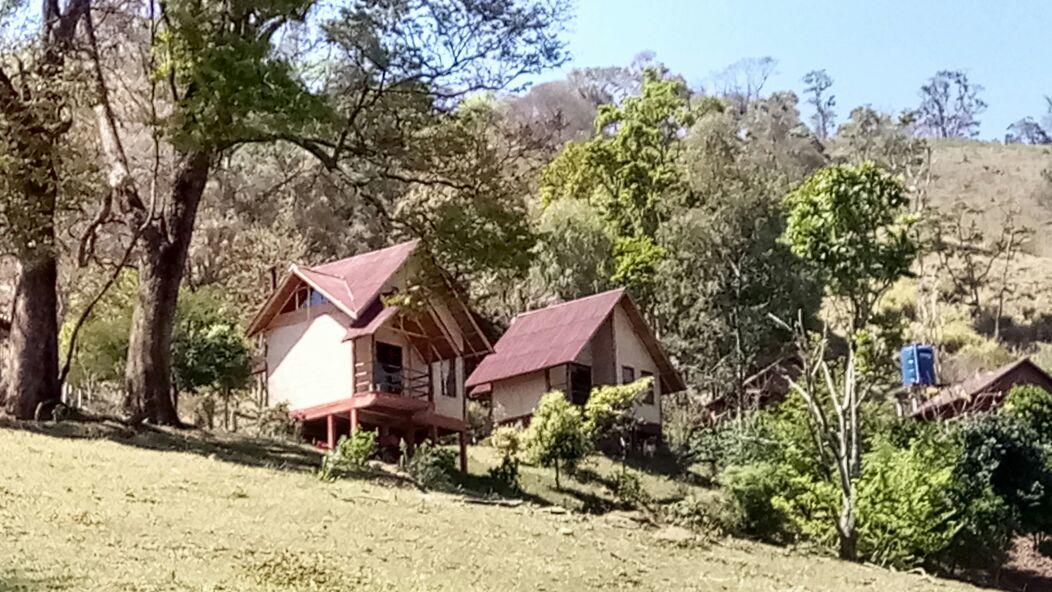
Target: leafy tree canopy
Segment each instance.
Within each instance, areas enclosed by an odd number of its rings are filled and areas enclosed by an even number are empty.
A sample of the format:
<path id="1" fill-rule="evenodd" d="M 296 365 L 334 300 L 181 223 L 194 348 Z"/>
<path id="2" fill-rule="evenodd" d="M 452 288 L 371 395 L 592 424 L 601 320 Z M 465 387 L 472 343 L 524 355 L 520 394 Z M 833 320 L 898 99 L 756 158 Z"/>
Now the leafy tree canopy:
<path id="1" fill-rule="evenodd" d="M 846 298 L 851 310 L 852 331 L 863 328 L 869 319 L 875 302 L 899 278 L 909 274 L 910 267 L 919 250 L 911 231 L 916 219 L 906 211 L 909 201 L 902 182 L 870 161 L 857 166 L 836 165 L 821 169 L 786 197 L 788 217 L 784 240 L 795 254 L 809 262 L 816 276 L 822 279 L 831 295 Z"/>

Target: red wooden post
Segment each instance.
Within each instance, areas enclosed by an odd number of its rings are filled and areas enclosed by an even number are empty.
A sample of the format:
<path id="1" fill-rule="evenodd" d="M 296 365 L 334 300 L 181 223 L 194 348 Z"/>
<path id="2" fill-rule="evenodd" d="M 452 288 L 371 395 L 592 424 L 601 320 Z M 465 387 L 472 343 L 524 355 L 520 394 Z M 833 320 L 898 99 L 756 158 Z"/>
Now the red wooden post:
<path id="1" fill-rule="evenodd" d="M 326 416 L 327 422 L 327 445 L 329 450 L 335 450 L 335 437 L 334 416 L 330 414 Z"/>
<path id="2" fill-rule="evenodd" d="M 466 474 L 468 471 L 466 432 L 462 431 L 459 434 L 460 462 L 460 468 L 461 472 Z"/>
<path id="3" fill-rule="evenodd" d="M 411 458 L 415 455 L 416 438 L 414 429 L 407 429 L 405 434 L 406 444 L 406 453 L 407 457 Z"/>
<path id="4" fill-rule="evenodd" d="M 350 425 L 350 433 L 353 434 L 357 431 L 359 426 L 358 415 L 358 408 L 351 408 L 349 413 Z"/>
<path id="5" fill-rule="evenodd" d="M 432 445 L 436 445 L 438 441 L 438 430 L 437 426 L 432 425 L 429 429 L 429 438 Z"/>

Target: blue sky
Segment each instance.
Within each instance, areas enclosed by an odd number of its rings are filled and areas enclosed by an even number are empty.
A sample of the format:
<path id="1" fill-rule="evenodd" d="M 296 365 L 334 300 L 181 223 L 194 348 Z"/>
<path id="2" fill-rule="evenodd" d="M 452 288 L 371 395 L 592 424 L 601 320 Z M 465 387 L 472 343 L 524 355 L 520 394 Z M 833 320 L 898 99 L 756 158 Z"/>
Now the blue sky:
<path id="1" fill-rule="evenodd" d="M 627 65 L 633 56 L 646 49 L 695 87 L 739 58 L 769 56 L 778 60 L 777 72 L 766 88 L 802 91 L 801 77 L 809 70 L 825 68 L 834 79 L 838 120 L 844 119 L 855 105 L 868 104 L 883 110 L 895 112 L 918 105 L 918 88 L 939 69 L 964 69 L 973 81 L 986 87 L 981 97 L 990 105 L 982 117 L 982 138 L 1002 138 L 1008 124 L 1026 115 L 1041 116 L 1045 110 L 1044 95 L 1052 93 L 1052 0 L 811 0 L 577 0 L 576 16 L 567 35 L 573 59 L 566 69 L 588 66 Z M 559 77 L 560 72 L 540 77 L 544 80 Z"/>

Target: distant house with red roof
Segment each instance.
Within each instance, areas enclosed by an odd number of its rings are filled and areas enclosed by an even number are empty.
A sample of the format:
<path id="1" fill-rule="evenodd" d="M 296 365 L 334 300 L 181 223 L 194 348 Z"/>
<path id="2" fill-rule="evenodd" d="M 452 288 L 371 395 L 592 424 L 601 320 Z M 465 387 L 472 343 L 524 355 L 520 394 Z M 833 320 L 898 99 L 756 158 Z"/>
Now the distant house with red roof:
<path id="1" fill-rule="evenodd" d="M 1001 406 L 1014 386 L 1021 385 L 1034 385 L 1052 393 L 1052 377 L 1028 358 L 1022 358 L 994 370 L 980 373 L 960 382 L 940 387 L 929 397 L 923 397 L 923 393 L 900 401 L 900 409 L 912 417 L 929 420 L 950 418 L 973 413 L 994 410 Z"/>
<path id="2" fill-rule="evenodd" d="M 314 267 L 293 265 L 252 320 L 247 334 L 258 337 L 263 347 L 267 402 L 271 405 L 287 404 L 292 416 L 304 422 L 304 434 L 325 447 L 333 448 L 339 436 L 361 428 L 378 430 L 381 442 L 392 445 L 404 440 L 410 448 L 425 438 L 454 433 L 460 435 L 463 465 L 466 426 L 465 363 L 472 364 L 493 349 L 468 307 L 450 288 L 429 286 L 426 290 L 415 290 L 424 285 L 416 240 Z M 388 304 L 401 301 L 394 296 L 412 291 L 414 297 L 409 305 Z"/>
<path id="3" fill-rule="evenodd" d="M 494 352 L 486 356 L 468 378 L 466 384 L 473 396 L 488 397 L 493 421 L 497 424 L 527 423 L 543 394 L 553 390 L 563 391 L 574 404 L 584 405 L 593 386 L 628 383 L 642 377 L 653 376 L 653 391 L 637 406 L 636 413 L 643 431 L 659 435 L 662 420 L 660 404 L 661 396 L 686 389 L 683 381 L 671 364 L 654 334 L 632 301 L 623 290 L 619 289 L 519 314 L 495 345 Z"/>

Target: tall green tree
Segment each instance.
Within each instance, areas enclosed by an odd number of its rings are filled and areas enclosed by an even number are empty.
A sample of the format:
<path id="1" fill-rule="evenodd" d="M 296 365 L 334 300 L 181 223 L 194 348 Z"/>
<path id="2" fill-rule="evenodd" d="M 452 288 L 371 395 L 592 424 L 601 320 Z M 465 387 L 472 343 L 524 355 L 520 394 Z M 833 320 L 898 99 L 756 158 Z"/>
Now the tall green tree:
<path id="1" fill-rule="evenodd" d="M 784 238 L 794 254 L 809 262 L 814 273 L 822 280 L 830 295 L 846 306 L 849 336 L 865 328 L 872 318 L 876 304 L 893 283 L 910 273 L 910 267 L 920 250 L 911 231 L 917 219 L 908 211 L 909 198 L 900 180 L 875 164 L 868 162 L 857 166 L 836 165 L 820 170 L 787 196 L 788 220 Z"/>
<path id="2" fill-rule="evenodd" d="M 89 0 L 71 0 L 63 5 L 57 0 L 43 2 L 37 29 L 22 43 L 0 55 L 0 216 L 5 254 L 10 254 L 17 263 L 18 270 L 11 321 L 8 352 L 5 357 L 3 401 L 7 412 L 19 418 L 33 418 L 48 404 L 59 400 L 58 333 L 59 298 L 57 293 L 59 245 L 56 232 L 56 214 L 62 203 L 77 193 L 72 172 L 77 165 L 74 146 L 70 142 L 70 130 L 75 125 L 78 85 L 71 67 L 77 59 L 79 31 L 89 7 Z M 0 24 L 9 25 L 30 12 L 20 1 L 0 5 Z"/>
<path id="3" fill-rule="evenodd" d="M 657 266 L 664 252 L 655 239 L 661 223 L 668 218 L 671 206 L 686 189 L 679 159 L 682 133 L 697 119 L 688 90 L 682 80 L 662 77 L 657 71 L 649 70 L 644 73 L 641 95 L 626 98 L 622 103 L 604 105 L 599 108 L 595 123 L 595 137 L 584 142 L 568 144 L 546 168 L 541 181 L 541 196 L 544 203 L 565 199 L 586 199 L 605 221 L 613 238 L 611 277 L 613 281 L 628 285 L 648 310 L 653 304 Z"/>
<path id="4" fill-rule="evenodd" d="M 707 107 L 684 137 L 682 162 L 690 200 L 674 210 L 659 233 L 659 242 L 667 251 L 659 266 L 662 283 L 656 308 L 663 339 L 695 388 L 714 397 L 734 397 L 735 406 L 745 404 L 743 383 L 752 371 L 784 354 L 786 333 L 770 322 L 767 315 L 792 316 L 802 308 L 809 317 L 818 307 L 822 291 L 800 259 L 781 241 L 786 213 L 781 200 L 787 190 L 826 161 L 813 137 L 800 122 L 792 97 L 779 93 L 752 103 L 744 112 L 718 104 Z"/>
<path id="5" fill-rule="evenodd" d="M 803 374 L 791 384 L 807 404 L 809 424 L 816 445 L 841 491 L 841 509 L 836 523 L 840 557 L 855 560 L 858 552 L 857 511 L 858 482 L 862 471 L 863 404 L 875 384 L 869 371 L 876 360 L 873 322 L 876 304 L 892 284 L 907 274 L 919 248 L 911 231 L 914 219 L 908 212 L 909 200 L 900 180 L 870 162 L 857 166 L 836 165 L 820 170 L 787 196 L 788 218 L 784 239 L 794 253 L 809 263 L 813 273 L 822 280 L 833 303 L 845 305 L 844 322 L 839 327 L 847 334 L 847 353 L 838 360 L 829 360 L 827 334 L 814 338 L 799 320 L 794 329 Z"/>

